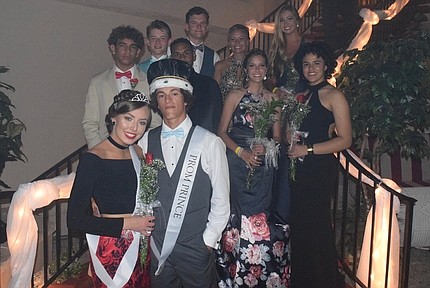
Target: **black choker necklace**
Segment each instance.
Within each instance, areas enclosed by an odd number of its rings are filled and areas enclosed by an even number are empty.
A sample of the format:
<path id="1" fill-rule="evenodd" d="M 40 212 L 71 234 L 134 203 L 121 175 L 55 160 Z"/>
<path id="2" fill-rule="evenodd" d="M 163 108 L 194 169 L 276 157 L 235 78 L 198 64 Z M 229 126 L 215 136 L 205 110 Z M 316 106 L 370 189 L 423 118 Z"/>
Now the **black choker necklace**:
<path id="1" fill-rule="evenodd" d="M 107 138 L 110 143 L 119 149 L 124 150 L 129 148 L 129 146 L 125 146 L 121 145 L 114 140 L 110 135 L 108 138 Z"/>

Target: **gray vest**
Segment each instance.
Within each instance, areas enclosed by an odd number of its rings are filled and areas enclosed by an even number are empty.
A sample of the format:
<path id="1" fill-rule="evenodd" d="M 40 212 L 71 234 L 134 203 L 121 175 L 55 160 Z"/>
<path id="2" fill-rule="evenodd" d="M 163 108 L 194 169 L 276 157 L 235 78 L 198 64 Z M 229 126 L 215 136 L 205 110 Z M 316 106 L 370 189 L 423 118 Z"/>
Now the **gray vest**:
<path id="1" fill-rule="evenodd" d="M 194 236 L 200 238 L 206 228 L 207 220 L 210 209 L 210 202 L 212 194 L 212 187 L 209 177 L 202 169 L 200 160 L 198 167 L 194 185 L 192 189 L 189 202 L 183 224 L 177 240 L 178 243 L 187 241 Z M 154 208 L 155 224 L 155 229 L 152 235 L 160 252 L 167 225 L 168 218 L 172 207 L 174 197 L 178 183 L 185 156 L 194 128 L 193 126 L 189 133 L 175 169 L 171 177 L 169 175 L 166 169 L 161 170 L 158 174 L 158 181 L 160 189 L 159 194 L 157 198 L 161 203 L 162 208 Z M 153 153 L 154 157 L 164 161 L 160 140 L 161 126 L 149 131 L 148 138 L 148 152 Z"/>

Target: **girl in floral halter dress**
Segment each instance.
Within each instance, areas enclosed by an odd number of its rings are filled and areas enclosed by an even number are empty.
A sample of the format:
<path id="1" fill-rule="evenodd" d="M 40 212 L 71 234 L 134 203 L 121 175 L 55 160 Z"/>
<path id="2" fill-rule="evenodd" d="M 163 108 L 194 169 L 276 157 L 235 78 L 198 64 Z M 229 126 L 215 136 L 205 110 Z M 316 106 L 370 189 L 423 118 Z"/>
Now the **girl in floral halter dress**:
<path id="1" fill-rule="evenodd" d="M 217 256 L 219 283 L 219 287 L 289 287 L 289 226 L 275 223 L 272 207 L 275 200 L 272 196 L 272 190 L 274 167 L 267 164 L 267 147 L 262 144 L 250 145 L 250 139 L 256 139 L 256 119 L 247 107 L 251 104 L 276 101 L 277 96 L 264 89 L 263 82 L 266 78 L 267 66 L 267 56 L 260 49 L 253 49 L 247 55 L 244 60 L 247 84 L 244 88 L 232 91 L 228 94 L 224 106 L 218 133 L 227 146 L 227 156 L 229 163 L 231 216 L 223 235 L 221 243 L 222 247 Z M 280 141 L 280 120 L 276 118 L 274 124 L 265 133 L 265 138 L 271 133 L 274 141 Z M 232 122 L 230 131 L 228 131 L 230 121 Z M 251 182 L 249 176 L 251 171 L 252 177 Z"/>

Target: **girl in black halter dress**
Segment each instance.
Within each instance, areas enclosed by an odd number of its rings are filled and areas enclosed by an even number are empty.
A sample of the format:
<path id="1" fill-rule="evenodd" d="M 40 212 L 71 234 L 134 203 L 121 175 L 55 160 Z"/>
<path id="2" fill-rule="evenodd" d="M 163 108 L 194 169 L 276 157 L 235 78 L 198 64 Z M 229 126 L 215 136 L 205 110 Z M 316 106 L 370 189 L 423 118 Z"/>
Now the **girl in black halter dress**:
<path id="1" fill-rule="evenodd" d="M 334 153 L 349 147 L 352 140 L 349 106 L 343 94 L 326 81 L 334 70 L 336 63 L 331 54 L 322 43 L 306 43 L 296 55 L 296 70 L 309 82 L 308 92 L 310 111 L 302 122 L 299 130 L 309 132 L 305 145 L 296 145 L 288 152 L 291 158 L 304 157 L 304 162 L 296 161 L 296 181 L 290 181 L 291 197 L 291 246 L 292 254 L 291 263 L 292 287 L 297 288 L 325 287 L 330 288 L 341 287 L 337 265 L 337 256 L 335 248 L 335 240 L 331 217 L 331 197 L 336 190 L 337 162 Z M 332 136 L 334 132 L 336 128 L 336 135 Z"/>

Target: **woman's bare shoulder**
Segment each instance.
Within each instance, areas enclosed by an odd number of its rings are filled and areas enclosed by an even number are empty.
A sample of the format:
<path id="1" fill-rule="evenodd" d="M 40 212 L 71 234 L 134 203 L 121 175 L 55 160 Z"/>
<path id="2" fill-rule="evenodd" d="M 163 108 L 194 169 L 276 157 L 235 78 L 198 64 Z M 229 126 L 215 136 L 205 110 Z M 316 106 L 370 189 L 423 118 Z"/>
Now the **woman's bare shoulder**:
<path id="1" fill-rule="evenodd" d="M 105 140 L 88 150 L 87 152 L 98 156 L 99 158 L 104 159 L 105 159 L 108 153 L 107 152 L 107 140 Z"/>
<path id="2" fill-rule="evenodd" d="M 215 67 L 216 69 L 220 69 L 223 70 L 227 68 L 230 63 L 229 59 L 227 58 L 222 60 L 221 60 L 217 62 L 216 61 Z"/>

